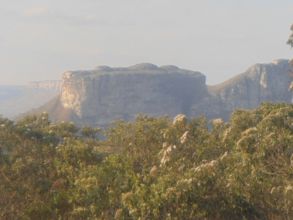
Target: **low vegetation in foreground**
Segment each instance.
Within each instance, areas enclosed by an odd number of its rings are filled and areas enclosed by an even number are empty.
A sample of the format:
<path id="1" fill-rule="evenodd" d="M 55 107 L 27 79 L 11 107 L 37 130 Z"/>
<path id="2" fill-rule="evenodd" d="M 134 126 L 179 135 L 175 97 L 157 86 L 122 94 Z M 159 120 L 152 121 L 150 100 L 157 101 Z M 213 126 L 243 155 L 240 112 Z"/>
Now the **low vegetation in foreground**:
<path id="1" fill-rule="evenodd" d="M 172 121 L 167 118 L 155 118 L 140 116 L 133 122 L 118 122 L 104 131 L 88 127 L 78 128 L 73 123 L 51 123 L 46 114 L 26 118 L 16 123 L 1 117 L 0 122 L 0 219 L 125 219 L 129 220 L 144 219 L 190 219 L 194 220 L 199 219 L 293 219 L 293 106 L 284 104 L 263 104 L 260 108 L 250 111 L 236 110 L 227 124 L 220 119 L 208 121 L 204 118 L 186 119 L 184 115 L 179 115 Z M 107 138 L 98 139 L 102 135 Z"/>

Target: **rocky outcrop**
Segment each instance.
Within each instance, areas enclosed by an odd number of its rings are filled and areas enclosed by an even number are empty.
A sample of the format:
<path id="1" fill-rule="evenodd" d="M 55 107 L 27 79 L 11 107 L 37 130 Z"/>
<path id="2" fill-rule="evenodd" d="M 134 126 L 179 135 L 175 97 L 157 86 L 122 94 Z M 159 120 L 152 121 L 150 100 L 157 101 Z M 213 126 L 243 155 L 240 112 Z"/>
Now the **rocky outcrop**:
<path id="1" fill-rule="evenodd" d="M 227 119 L 232 111 L 238 108 L 243 108 L 247 109 L 256 107 L 263 102 L 283 102 L 290 103 L 292 100 L 292 94 L 289 90 L 292 79 L 292 75 L 290 75 L 290 66 L 288 60 L 278 60 L 268 64 L 257 64 L 248 69 L 246 72 L 218 85 L 212 86 L 207 86 L 205 82 L 205 76 L 198 72 L 180 69 L 175 66 L 165 66 L 159 67 L 152 64 L 140 64 L 126 68 L 113 68 L 106 66 L 102 66 L 90 71 L 72 71 L 64 73 L 62 83 L 61 95 L 40 109 L 48 111 L 54 120 L 71 120 L 83 124 L 97 125 L 101 126 L 106 125 L 117 119 L 132 120 L 139 113 L 147 114 L 153 116 L 158 116 L 167 115 L 173 117 L 178 114 L 182 113 L 188 116 L 195 116 L 204 115 L 210 118 L 222 118 Z"/>
<path id="2" fill-rule="evenodd" d="M 226 105 L 228 109 L 243 108 L 255 108 L 263 102 L 283 102 L 290 103 L 292 99 L 292 94 L 289 90 L 290 84 L 292 80 L 292 76 L 290 76 L 290 66 L 288 60 L 277 60 L 269 64 L 257 64 L 248 69 L 246 72 L 228 81 L 213 87 L 210 87 L 209 91 L 216 97 L 222 101 Z"/>
<path id="3" fill-rule="evenodd" d="M 84 123 L 89 124 L 97 124 L 101 125 L 108 124 L 112 121 L 120 119 L 131 120 L 139 113 L 155 116 L 165 115 L 174 116 L 179 113 L 189 114 L 192 105 L 200 101 L 203 97 L 207 95 L 207 89 L 205 83 L 205 77 L 201 73 L 180 69 L 174 66 L 168 66 L 158 67 L 152 64 L 140 64 L 126 68 L 112 68 L 103 66 L 91 71 L 78 71 L 66 72 L 63 77 L 63 84 L 60 98 L 60 102 L 63 108 L 70 111 Z"/>
<path id="4" fill-rule="evenodd" d="M 290 85 L 293 78 L 291 65 L 289 60 L 276 60 L 268 64 L 257 64 L 251 67 L 245 72 L 233 78 L 215 86 L 208 86 L 209 97 L 207 97 L 198 105 L 193 105 L 192 115 L 204 114 L 209 118 L 215 118 L 220 117 L 228 119 L 232 111 L 239 108 L 246 109 L 250 109 L 255 108 L 264 102 L 281 103 L 292 103 L 292 93 L 290 90 Z"/>

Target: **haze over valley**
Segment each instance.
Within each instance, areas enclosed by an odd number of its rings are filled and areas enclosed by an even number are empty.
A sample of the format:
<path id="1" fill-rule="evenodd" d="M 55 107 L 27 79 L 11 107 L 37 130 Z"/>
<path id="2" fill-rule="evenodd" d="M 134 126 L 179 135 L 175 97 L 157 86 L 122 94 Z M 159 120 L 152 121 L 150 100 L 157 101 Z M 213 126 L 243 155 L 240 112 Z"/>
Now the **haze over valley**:
<path id="1" fill-rule="evenodd" d="M 11 118 L 15 118 L 21 114 L 31 110 L 31 109 L 39 107 L 59 94 L 61 87 L 60 89 L 61 81 L 45 81 L 43 82 L 33 82 L 29 84 L 20 86 L 14 86 L 8 85 L 6 86 L 0 85 L 0 116 Z"/>

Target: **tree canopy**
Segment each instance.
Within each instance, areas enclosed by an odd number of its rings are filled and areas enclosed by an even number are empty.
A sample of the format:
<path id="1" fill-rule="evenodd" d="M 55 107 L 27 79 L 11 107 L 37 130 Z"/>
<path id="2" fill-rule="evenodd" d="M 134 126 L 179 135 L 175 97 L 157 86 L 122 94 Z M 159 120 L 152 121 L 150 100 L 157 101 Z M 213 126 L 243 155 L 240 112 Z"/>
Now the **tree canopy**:
<path id="1" fill-rule="evenodd" d="M 77 128 L 73 123 L 51 123 L 47 114 L 29 117 L 18 122 L 14 122 L 4 118 L 0 118 L 0 219 L 136 219 L 285 219 L 293 219 L 293 106 L 284 104 L 264 104 L 258 109 L 249 111 L 239 110 L 234 112 L 229 122 L 224 122 L 220 119 L 208 121 L 204 118 L 187 119 L 184 115 L 180 115 L 173 121 L 167 118 L 154 118 L 141 115 L 133 122 L 119 122 L 102 132 L 105 137 L 100 141 L 101 130 L 90 128 Z"/>

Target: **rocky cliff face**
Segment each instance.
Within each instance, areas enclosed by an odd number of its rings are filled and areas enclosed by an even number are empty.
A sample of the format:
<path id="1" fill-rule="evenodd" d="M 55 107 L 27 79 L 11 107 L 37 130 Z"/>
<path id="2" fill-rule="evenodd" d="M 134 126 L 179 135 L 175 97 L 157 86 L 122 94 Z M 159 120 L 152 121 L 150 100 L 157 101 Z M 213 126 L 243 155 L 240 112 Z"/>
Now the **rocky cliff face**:
<path id="1" fill-rule="evenodd" d="M 92 71 L 82 71 L 66 72 L 63 77 L 63 84 L 60 98 L 60 102 L 63 108 L 69 110 L 83 122 L 89 124 L 93 123 L 101 125 L 107 124 L 112 121 L 120 119 L 129 120 L 133 119 L 138 113 L 142 113 L 154 116 L 165 115 L 174 116 L 179 113 L 189 114 L 190 109 L 193 104 L 199 102 L 208 93 L 205 84 L 205 76 L 198 72 L 183 70 L 173 66 L 166 66 L 160 67 L 150 64 L 140 64 L 127 68 L 120 68 L 100 67 Z"/>
<path id="2" fill-rule="evenodd" d="M 255 108 L 263 102 L 283 102 L 290 103 L 292 99 L 292 94 L 289 90 L 290 84 L 292 80 L 292 76 L 290 74 L 291 68 L 288 60 L 276 60 L 271 63 L 267 64 L 257 64 L 251 67 L 244 73 L 223 83 L 209 88 L 210 93 L 222 101 L 229 109 L 242 108 Z"/>
<path id="3" fill-rule="evenodd" d="M 138 113 L 142 113 L 154 116 L 158 116 L 167 115 L 172 117 L 177 114 L 181 113 L 191 116 L 205 115 L 209 118 L 221 117 L 227 119 L 232 111 L 238 108 L 243 108 L 247 109 L 256 107 L 263 102 L 285 102 L 290 103 L 292 100 L 292 94 L 289 89 L 292 78 L 290 74 L 290 66 L 288 60 L 278 60 L 268 64 L 257 64 L 248 69 L 246 72 L 218 85 L 212 86 L 207 86 L 205 82 L 205 76 L 198 72 L 180 69 L 174 66 L 166 66 L 158 67 L 152 64 L 141 64 L 126 68 L 111 68 L 106 66 L 102 66 L 92 71 L 76 71 L 66 72 L 63 77 L 62 89 L 60 96 L 53 100 L 48 104 L 41 108 L 42 111 L 47 110 L 55 120 L 72 120 L 78 123 L 103 126 L 108 124 L 115 120 L 121 119 L 126 120 L 132 120 Z"/>

